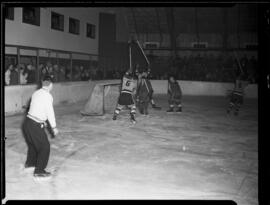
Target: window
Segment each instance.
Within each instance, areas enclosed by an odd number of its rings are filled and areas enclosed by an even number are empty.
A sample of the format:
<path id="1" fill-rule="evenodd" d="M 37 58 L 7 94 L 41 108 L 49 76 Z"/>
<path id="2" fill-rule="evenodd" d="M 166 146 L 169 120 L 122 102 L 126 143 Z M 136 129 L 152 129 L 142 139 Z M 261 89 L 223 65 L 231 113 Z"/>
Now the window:
<path id="1" fill-rule="evenodd" d="M 10 20 L 14 20 L 14 8 L 5 8 L 5 18 Z"/>
<path id="2" fill-rule="evenodd" d="M 64 31 L 64 15 L 59 14 L 54 12 L 52 12 L 51 15 L 51 28 L 54 29 L 62 31 Z"/>
<path id="3" fill-rule="evenodd" d="M 19 64 L 20 76 L 19 75 L 20 80 L 20 84 L 36 84 L 37 82 L 37 51 L 35 50 L 24 49 L 20 49 L 20 60 Z"/>
<path id="4" fill-rule="evenodd" d="M 73 34 L 79 34 L 80 28 L 80 21 L 76 19 L 72 18 L 69 18 L 69 32 Z"/>
<path id="5" fill-rule="evenodd" d="M 40 26 L 40 8 L 28 7 L 30 8 L 23 8 L 23 22 L 26 23 L 34 25 Z"/>
<path id="6" fill-rule="evenodd" d="M 208 43 L 206 42 L 203 42 L 199 43 L 192 43 L 192 47 L 198 49 L 203 49 L 208 47 Z"/>
<path id="7" fill-rule="evenodd" d="M 96 26 L 92 24 L 87 23 L 87 34 L 86 32 L 87 37 L 94 39 L 95 39 L 95 34 Z"/>
<path id="8" fill-rule="evenodd" d="M 258 49 L 258 45 L 256 44 L 250 43 L 246 43 L 245 45 L 246 49 L 257 50 Z"/>

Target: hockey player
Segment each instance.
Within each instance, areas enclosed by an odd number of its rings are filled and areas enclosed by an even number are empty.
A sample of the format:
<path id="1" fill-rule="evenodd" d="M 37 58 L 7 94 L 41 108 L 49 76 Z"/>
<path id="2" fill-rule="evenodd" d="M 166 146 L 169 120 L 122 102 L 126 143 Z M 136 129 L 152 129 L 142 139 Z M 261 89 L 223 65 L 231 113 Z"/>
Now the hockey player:
<path id="1" fill-rule="evenodd" d="M 149 69 L 146 71 L 144 71 L 140 70 L 139 64 L 137 64 L 136 67 L 136 75 L 139 79 L 139 74 L 140 76 L 143 71 L 144 75 L 143 73 L 145 81 L 146 81 L 148 82 L 146 83 L 150 85 L 148 86 L 152 88 L 151 82 L 149 79 L 150 73 L 150 69 Z M 160 107 L 156 105 L 154 100 L 153 97 L 154 90 L 152 89 L 152 92 L 149 93 L 149 96 L 150 100 L 149 100 L 151 104 L 153 109 L 161 110 L 161 107 Z"/>
<path id="2" fill-rule="evenodd" d="M 174 112 L 174 108 L 175 104 L 177 107 L 176 113 L 181 113 L 182 111 L 182 107 L 181 103 L 182 97 L 182 91 L 180 86 L 177 81 L 173 75 L 170 75 L 168 81 L 168 94 L 169 100 L 168 98 L 169 106 L 169 110 L 167 110 L 167 113 L 171 113 Z"/>
<path id="3" fill-rule="evenodd" d="M 240 107 L 243 103 L 243 100 L 244 90 L 248 84 L 248 81 L 245 81 L 243 75 L 240 75 L 236 80 L 234 88 L 230 96 L 230 101 L 229 106 L 227 110 L 228 115 L 233 109 L 234 111 L 234 115 L 238 115 Z"/>
<path id="4" fill-rule="evenodd" d="M 122 82 L 120 94 L 118 101 L 118 104 L 114 112 L 113 119 L 114 120 L 116 120 L 118 115 L 124 106 L 128 106 L 128 107 L 130 110 L 130 119 L 132 123 L 136 123 L 135 117 L 136 111 L 136 107 L 135 102 L 133 96 L 133 94 L 136 88 L 136 84 L 133 76 L 131 71 L 130 70 L 126 72 L 123 77 Z"/>
<path id="5" fill-rule="evenodd" d="M 150 82 L 147 78 L 148 73 L 149 72 L 145 71 L 140 74 L 138 74 L 138 86 L 136 96 L 137 94 L 138 105 L 140 113 L 144 115 L 148 115 L 148 105 L 151 99 L 153 93 L 153 89 Z"/>

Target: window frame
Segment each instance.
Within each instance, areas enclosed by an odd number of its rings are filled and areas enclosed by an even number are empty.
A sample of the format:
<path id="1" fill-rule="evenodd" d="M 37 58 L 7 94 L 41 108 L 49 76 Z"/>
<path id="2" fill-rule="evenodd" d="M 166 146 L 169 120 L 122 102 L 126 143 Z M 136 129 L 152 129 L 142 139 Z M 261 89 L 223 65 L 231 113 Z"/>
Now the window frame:
<path id="1" fill-rule="evenodd" d="M 86 24 L 86 36 L 87 38 L 96 39 L 96 25 L 95 24 L 87 23 Z M 94 30 L 92 33 L 91 31 L 89 36 L 88 33 L 89 35 L 88 31 L 88 27 L 94 29 Z"/>
<path id="2" fill-rule="evenodd" d="M 22 22 L 28 24 L 38 26 L 40 26 L 40 7 L 23 7 L 22 10 Z M 35 20 L 35 22 L 32 22 L 25 19 L 25 14 L 24 16 L 25 12 L 25 9 L 31 9 L 29 8 L 34 9 L 35 12 L 37 12 L 37 16 L 38 18 L 39 19 Z"/>
<path id="3" fill-rule="evenodd" d="M 14 7 L 6 7 L 4 11 L 5 13 L 5 19 L 12 20 L 14 20 Z M 11 17 L 6 15 L 9 14 L 11 13 Z"/>
<path id="4" fill-rule="evenodd" d="M 69 33 L 77 35 L 80 35 L 80 20 L 79 20 L 75 18 L 69 17 Z M 71 20 L 74 20 L 75 24 L 75 28 L 76 26 L 76 22 L 78 22 L 78 31 L 77 32 L 75 31 L 71 31 Z"/>
<path id="5" fill-rule="evenodd" d="M 53 11 L 51 11 L 51 29 L 60 31 L 64 31 L 64 15 Z M 60 19 L 60 27 L 61 27 L 61 22 L 62 24 L 62 28 L 58 28 L 54 27 L 53 28 L 52 18 L 53 20 L 53 15 L 55 15 L 59 17 Z M 61 21 L 62 19 L 62 23 Z"/>

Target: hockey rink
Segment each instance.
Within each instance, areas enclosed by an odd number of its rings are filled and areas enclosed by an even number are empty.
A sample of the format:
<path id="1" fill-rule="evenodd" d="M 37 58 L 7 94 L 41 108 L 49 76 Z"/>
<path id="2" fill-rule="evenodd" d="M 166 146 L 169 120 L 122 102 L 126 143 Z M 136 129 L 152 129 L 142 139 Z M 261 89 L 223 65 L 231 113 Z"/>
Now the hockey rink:
<path id="1" fill-rule="evenodd" d="M 80 110 L 84 105 L 86 101 L 75 104 L 55 106 L 56 119 L 60 133 L 55 139 L 51 139 L 51 151 L 47 171 L 53 170 L 55 173 L 51 181 L 41 182 L 34 181 L 32 175 L 23 172 L 22 167 L 25 161 L 27 148 L 22 135 L 20 127 L 24 116 L 20 115 L 5 117 L 6 147 L 5 151 L 6 175 L 6 200 L 15 199 L 143 199 L 215 199 L 234 200 L 239 205 L 253 205 L 258 204 L 258 108 L 257 99 L 244 99 L 244 104 L 240 111 L 239 116 L 227 115 L 228 98 L 218 97 L 183 96 L 183 114 L 167 114 L 168 105 L 166 95 L 153 95 L 158 106 L 162 106 L 162 111 L 154 110 L 149 106 L 150 116 L 146 117 L 137 113 L 137 124 L 133 125 L 129 122 L 129 116 L 128 111 L 123 111 L 116 122 L 112 120 L 112 114 L 105 114 L 104 116 L 84 117 L 80 115 Z"/>

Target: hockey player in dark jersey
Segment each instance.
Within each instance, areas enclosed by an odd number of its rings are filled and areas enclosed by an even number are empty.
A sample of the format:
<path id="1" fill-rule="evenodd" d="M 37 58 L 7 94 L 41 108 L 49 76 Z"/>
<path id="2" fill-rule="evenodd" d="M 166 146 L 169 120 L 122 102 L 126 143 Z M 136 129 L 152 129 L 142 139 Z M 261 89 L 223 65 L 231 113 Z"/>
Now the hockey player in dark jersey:
<path id="1" fill-rule="evenodd" d="M 139 75 L 140 77 L 142 73 L 144 73 L 143 76 L 145 77 L 143 77 L 149 86 L 149 88 L 150 86 L 152 90 L 153 91 L 149 92 L 149 98 L 150 98 L 149 100 L 151 104 L 153 109 L 161 110 L 162 108 L 156 105 L 155 100 L 154 102 L 153 96 L 154 90 L 152 89 L 152 85 L 150 80 L 149 79 L 150 73 L 150 69 L 147 69 L 147 71 L 140 69 L 139 64 L 136 65 L 136 70 L 135 72 L 137 77 L 139 78 Z M 137 100 L 138 103 L 138 98 L 135 100 Z M 138 97 L 138 95 L 136 96 Z"/>
<path id="2" fill-rule="evenodd" d="M 138 74 L 138 85 L 136 94 L 138 103 L 139 110 L 141 114 L 146 115 L 148 115 L 148 105 L 151 99 L 153 93 L 153 89 L 151 84 L 149 80 L 147 78 L 148 73 L 149 72 L 145 71 L 140 74 Z"/>
<path id="3" fill-rule="evenodd" d="M 244 90 L 247 86 L 248 85 L 248 81 L 245 81 L 243 75 L 240 75 L 236 80 L 234 88 L 230 95 L 230 101 L 229 105 L 227 109 L 227 113 L 229 114 L 233 109 L 234 111 L 234 115 L 238 115 L 240 108 L 240 107 L 243 103 L 243 100 Z"/>
<path id="4" fill-rule="evenodd" d="M 122 82 L 120 94 L 118 101 L 118 104 L 114 112 L 113 119 L 114 120 L 116 120 L 120 112 L 123 108 L 124 106 L 128 106 L 128 107 L 130 110 L 130 119 L 132 123 L 136 123 L 135 117 L 136 111 L 136 107 L 135 102 L 133 96 L 133 94 L 136 89 L 136 84 L 131 71 L 127 71 L 123 77 Z"/>
<path id="5" fill-rule="evenodd" d="M 174 107 L 177 106 L 177 110 L 176 111 L 177 113 L 181 113 L 182 111 L 182 107 L 181 103 L 182 99 L 182 92 L 181 88 L 176 79 L 173 75 L 170 75 L 168 81 L 168 94 L 169 110 L 167 110 L 167 113 L 171 113 L 174 112 Z"/>

